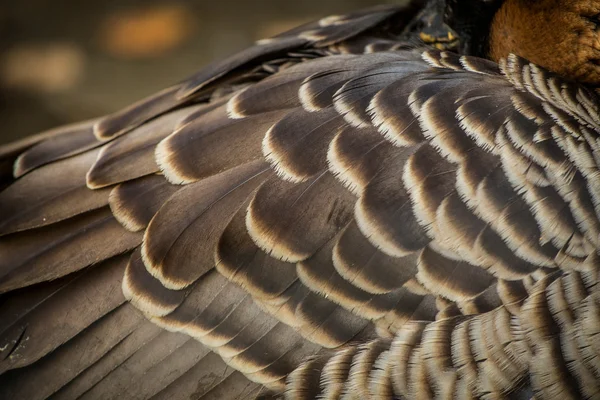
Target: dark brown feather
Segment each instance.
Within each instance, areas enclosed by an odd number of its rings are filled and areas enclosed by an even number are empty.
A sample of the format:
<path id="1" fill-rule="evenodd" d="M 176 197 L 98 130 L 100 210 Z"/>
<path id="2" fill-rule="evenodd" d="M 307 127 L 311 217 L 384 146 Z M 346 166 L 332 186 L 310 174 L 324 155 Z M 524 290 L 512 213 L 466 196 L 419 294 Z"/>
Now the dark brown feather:
<path id="1" fill-rule="evenodd" d="M 92 210 L 98 209 L 108 204 L 109 189 L 94 191 L 89 190 L 86 186 L 85 175 L 87 171 L 95 161 L 99 150 L 92 150 L 39 168 L 31 172 L 0 193 L 0 235 L 46 226 Z M 53 185 L 45 185 L 51 181 Z"/>
<path id="2" fill-rule="evenodd" d="M 100 209 L 49 226 L 10 235 L 0 238 L 0 292 L 5 292 L 33 284 L 62 277 L 114 256 L 128 251 L 140 244 L 142 235 L 125 230 L 113 217 L 108 207 Z M 108 236 L 111 240 L 107 241 Z"/>
<path id="3" fill-rule="evenodd" d="M 240 166 L 183 188 L 170 198 L 152 220 L 145 232 L 142 253 L 146 266 L 153 276 L 157 277 L 168 289 L 183 289 L 214 267 L 214 252 L 221 233 L 236 213 L 270 174 L 263 161 L 255 161 Z"/>
<path id="4" fill-rule="evenodd" d="M 199 107 L 189 107 L 166 114 L 136 128 L 124 136 L 120 137 L 103 147 L 94 164 L 87 173 L 87 185 L 91 188 L 96 189 L 116 184 L 158 172 L 159 168 L 154 158 L 156 146 L 160 141 L 174 132 L 181 122 L 188 116 L 206 108 L 204 105 Z"/>
<path id="5" fill-rule="evenodd" d="M 147 227 L 151 220 L 166 201 L 182 187 L 177 185 L 171 185 L 162 175 L 149 175 L 144 177 L 120 184 L 112 189 L 109 196 L 109 204 L 114 217 L 127 229 L 131 231 L 140 231 Z"/>
<path id="6" fill-rule="evenodd" d="M 51 138 L 43 140 L 20 154 L 14 165 L 14 177 L 18 178 L 31 171 L 43 165 L 76 155 L 103 144 L 93 135 L 93 126 L 96 121 L 94 120 L 67 126 L 60 129 L 53 133 Z"/>
<path id="7" fill-rule="evenodd" d="M 144 324 L 143 316 L 132 306 L 128 304 L 123 304 L 93 324 L 88 328 L 52 353 L 35 363 L 23 368 L 6 372 L 0 376 L 0 381 L 2 389 L 2 397 L 7 399 L 14 398 L 44 399 L 50 396 L 72 380 L 76 376 L 101 359 L 130 335 L 139 325 Z M 94 384 L 87 383 L 86 389 Z"/>
<path id="8" fill-rule="evenodd" d="M 345 226 L 351 217 L 354 197 L 344 190 L 339 190 L 340 186 L 329 173 L 323 172 L 304 182 L 296 184 L 272 178 L 260 188 L 249 206 L 246 221 L 249 234 L 258 246 L 273 257 L 290 262 L 296 262 L 308 258 Z"/>

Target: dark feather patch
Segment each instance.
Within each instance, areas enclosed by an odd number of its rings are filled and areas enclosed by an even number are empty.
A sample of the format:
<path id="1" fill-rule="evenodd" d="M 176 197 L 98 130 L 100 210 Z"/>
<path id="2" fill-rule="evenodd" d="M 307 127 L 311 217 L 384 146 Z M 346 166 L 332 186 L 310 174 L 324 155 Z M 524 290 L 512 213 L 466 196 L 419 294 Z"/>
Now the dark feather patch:
<path id="1" fill-rule="evenodd" d="M 386 168 L 382 168 L 366 187 L 355 208 L 356 220 L 361 231 L 373 245 L 387 254 L 394 257 L 401 257 L 421 249 L 430 241 L 423 226 L 419 222 L 414 214 L 410 196 L 413 192 L 413 188 L 407 186 L 403 177 L 406 163 L 419 148 L 418 145 L 404 150 L 398 150 L 386 163 Z"/>
<path id="2" fill-rule="evenodd" d="M 106 314 L 125 302 L 120 289 L 122 276 L 126 263 L 127 256 L 121 256 L 93 267 L 69 281 L 65 285 L 50 293 L 36 304 L 27 308 L 27 312 L 22 312 L 3 329 L 0 335 L 0 346 L 3 350 L 0 354 L 4 354 L 0 363 L 0 370 L 4 371 L 28 365 L 43 357 L 71 339 Z M 9 296 L 2 307 L 10 307 L 12 302 Z M 81 298 L 74 303 L 73 298 Z"/>
<path id="3" fill-rule="evenodd" d="M 109 190 L 92 191 L 85 186 L 85 174 L 96 159 L 99 151 L 95 150 L 59 161 L 35 170 L 23 177 L 0 193 L 0 235 L 48 225 L 107 205 Z M 51 181 L 53 185 L 46 185 Z"/>
<path id="4" fill-rule="evenodd" d="M 315 343 L 327 348 L 335 348 L 343 345 L 351 340 L 369 326 L 369 321 L 355 315 L 332 302 L 322 296 L 311 293 L 302 300 L 296 311 L 297 316 L 302 325 L 302 329 L 305 337 Z"/>
<path id="5" fill-rule="evenodd" d="M 50 140 L 43 140 L 21 154 L 15 162 L 14 169 L 14 176 L 17 178 L 43 165 L 62 159 L 76 155 L 98 146 L 102 143 L 93 135 L 93 128 L 95 121 L 88 121 L 72 125 L 57 129 Z"/>
<path id="6" fill-rule="evenodd" d="M 349 56 L 337 56 L 335 57 L 325 57 L 297 64 L 278 73 L 268 77 L 254 85 L 244 89 L 230 100 L 227 105 L 228 115 L 233 118 L 241 118 L 270 111 L 300 107 L 303 95 L 300 89 L 311 75 L 321 71 L 337 68 L 344 64 L 352 62 L 355 57 Z"/>
<path id="7" fill-rule="evenodd" d="M 96 161 L 87 174 L 87 183 L 90 188 L 99 188 L 123 182 L 158 172 L 159 168 L 154 158 L 156 145 L 163 139 L 172 133 L 184 118 L 198 110 L 198 107 L 188 107 L 159 117 L 134 129 L 126 135 L 118 138 L 103 147 Z M 200 107 L 201 111 L 207 107 Z"/>
<path id="8" fill-rule="evenodd" d="M 305 182 L 294 184 L 277 179 L 270 180 L 259 190 L 249 206 L 246 220 L 249 234 L 258 246 L 273 257 L 290 262 L 297 262 L 309 257 L 339 231 L 351 218 L 354 197 L 338 184 L 331 174 L 324 172 Z"/>
<path id="9" fill-rule="evenodd" d="M 419 272 L 416 276 L 422 284 L 430 291 L 435 294 L 440 295 L 451 300 L 458 301 L 473 298 L 487 289 L 494 281 L 493 277 L 482 268 L 467 263 L 463 261 L 457 261 L 449 259 L 427 247 L 421 254 L 418 263 Z M 462 278 L 466 276 L 469 277 L 468 281 Z"/>
<path id="10" fill-rule="evenodd" d="M 216 110 L 205 117 L 201 116 L 197 119 L 189 123 L 160 143 L 156 150 L 157 161 L 167 179 L 173 184 L 190 183 L 217 174 L 261 158 L 261 147 L 264 136 L 270 127 L 286 115 L 290 111 L 282 110 L 269 112 L 239 120 L 228 120 L 222 108 Z"/>
<path id="11" fill-rule="evenodd" d="M 185 102 L 176 98 L 176 95 L 181 88 L 181 84 L 171 87 L 138 102 L 122 110 L 108 116 L 98 121 L 94 127 L 94 133 L 98 140 L 105 141 L 121 135 L 142 124 L 147 121 L 172 109 Z"/>
<path id="12" fill-rule="evenodd" d="M 309 113 L 301 109 L 297 109 L 289 114 L 270 128 L 263 141 L 263 152 L 265 157 L 282 178 L 291 181 L 304 181 L 327 168 L 327 153 L 331 139 L 342 129 L 346 122 L 342 119 L 332 107 L 318 112 Z M 312 150 L 307 152 L 307 147 Z"/>
<path id="13" fill-rule="evenodd" d="M 381 53 L 377 54 L 363 55 L 359 57 L 346 55 L 342 56 L 328 57 L 321 61 L 315 61 L 311 65 L 323 65 L 328 67 L 313 71 L 313 74 L 305 79 L 299 90 L 299 96 L 303 106 L 308 111 L 317 111 L 320 109 L 328 107 L 333 104 L 333 99 L 336 92 L 347 82 L 351 79 L 364 74 L 364 71 L 380 66 L 399 61 L 406 61 L 410 58 L 410 54 L 390 53 Z M 416 54 L 414 59 L 417 59 Z"/>
<path id="14" fill-rule="evenodd" d="M 355 195 L 360 196 L 367 185 L 385 165 L 385 160 L 389 160 L 395 150 L 390 143 L 381 137 L 374 127 L 362 129 L 348 126 L 340 131 L 330 143 L 327 158 L 329 169 L 335 176 L 339 180 Z"/>
<path id="15" fill-rule="evenodd" d="M 283 294 L 293 283 L 297 281 L 297 277 L 294 264 L 284 262 L 269 256 L 253 242 L 246 229 L 246 210 L 240 210 L 234 217 L 222 234 L 217 247 L 215 259 L 216 268 L 223 276 L 241 286 L 257 299 L 273 299 Z"/>
<path id="16" fill-rule="evenodd" d="M 424 141 L 424 137 L 418 121 L 417 117 L 413 115 L 411 108 L 416 99 L 411 98 L 411 94 L 419 87 L 420 82 L 414 75 L 409 75 L 404 77 L 398 77 L 397 81 L 380 90 L 371 100 L 369 107 L 372 123 L 387 140 L 398 146 L 410 146 L 415 145 Z"/>
<path id="17" fill-rule="evenodd" d="M 333 261 L 336 269 L 346 281 L 368 292 L 375 293 L 388 293 L 401 287 L 404 283 L 413 278 L 417 270 L 417 254 L 408 254 L 403 257 L 393 257 L 383 252 L 368 241 L 355 223 L 351 223 L 343 232 L 336 244 L 333 253 Z"/>
<path id="18" fill-rule="evenodd" d="M 2 387 L 2 395 L 11 398 L 43 399 L 50 396 L 89 367 L 99 361 L 116 346 L 130 335 L 143 321 L 143 316 L 131 305 L 123 304 L 94 323 L 82 332 L 49 355 L 26 367 L 9 371 L 0 376 L 0 387 Z"/>
<path id="19" fill-rule="evenodd" d="M 147 269 L 168 288 L 178 290 L 188 286 L 214 267 L 214 252 L 221 233 L 235 214 L 269 175 L 268 167 L 261 161 L 255 161 L 235 168 L 185 187 L 172 196 L 152 220 L 145 233 L 142 253 Z"/>
<path id="20" fill-rule="evenodd" d="M 273 385 L 281 387 L 281 382 L 294 367 L 299 362 L 307 356 L 312 355 L 319 350 L 319 346 L 303 339 L 297 331 L 284 324 L 279 323 L 274 326 L 265 334 L 256 338 L 254 343 L 238 355 L 231 358 L 226 358 L 226 362 L 245 373 L 253 379 L 260 382 L 265 382 L 268 386 Z"/>
<path id="21" fill-rule="evenodd" d="M 312 257 L 298 264 L 297 269 L 300 280 L 310 289 L 336 303 L 348 310 L 366 319 L 378 319 L 391 310 L 398 303 L 394 293 L 381 295 L 376 295 L 360 289 L 356 281 L 343 278 L 336 270 L 334 266 L 333 252 L 335 240 L 332 240 Z"/>
<path id="22" fill-rule="evenodd" d="M 150 175 L 132 181 L 123 183 L 115 187 L 111 192 L 109 198 L 109 204 L 112 212 L 116 219 L 127 229 L 131 231 L 140 231 L 147 227 L 153 217 L 168 199 L 182 187 L 167 182 L 163 176 L 157 175 Z"/>
<path id="23" fill-rule="evenodd" d="M 423 64 L 419 62 L 409 61 L 387 63 L 383 66 L 370 69 L 364 71 L 358 76 L 345 83 L 336 93 L 333 99 L 334 105 L 340 114 L 351 124 L 358 127 L 367 126 L 370 124 L 371 118 L 368 112 L 371 102 L 376 93 L 387 86 L 392 84 L 408 74 L 423 70 Z"/>
<path id="24" fill-rule="evenodd" d="M 122 287 L 122 291 L 126 299 L 134 305 L 147 316 L 163 316 L 168 314 L 175 310 L 183 301 L 187 293 L 182 290 L 180 291 L 170 290 L 166 288 L 155 278 L 148 272 L 141 258 L 141 253 L 139 247 L 131 256 L 124 273 Z"/>
<path id="25" fill-rule="evenodd" d="M 6 236 L 0 239 L 0 293 L 36 283 L 61 277 L 129 250 L 137 246 L 141 241 L 141 234 L 127 231 L 112 217 L 109 208 L 105 207 L 49 226 Z M 108 236 L 111 240 L 107 241 Z"/>

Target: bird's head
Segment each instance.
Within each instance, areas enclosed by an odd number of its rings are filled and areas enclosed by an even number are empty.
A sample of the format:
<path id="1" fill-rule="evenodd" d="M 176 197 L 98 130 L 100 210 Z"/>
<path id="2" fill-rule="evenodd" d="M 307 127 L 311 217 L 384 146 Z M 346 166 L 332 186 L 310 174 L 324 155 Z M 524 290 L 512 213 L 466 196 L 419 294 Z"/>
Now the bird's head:
<path id="1" fill-rule="evenodd" d="M 497 61 L 513 53 L 560 75 L 596 87 L 600 87 L 600 0 L 447 0 L 446 21 L 458 34 L 461 39 L 461 49 L 463 53 L 481 56 Z"/>

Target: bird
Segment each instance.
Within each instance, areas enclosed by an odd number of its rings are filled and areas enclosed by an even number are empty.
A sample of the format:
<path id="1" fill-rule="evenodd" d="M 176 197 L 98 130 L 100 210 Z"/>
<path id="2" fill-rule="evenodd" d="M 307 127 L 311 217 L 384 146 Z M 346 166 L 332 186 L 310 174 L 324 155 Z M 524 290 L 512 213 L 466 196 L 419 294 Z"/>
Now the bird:
<path id="1" fill-rule="evenodd" d="M 0 148 L 0 399 L 7 399 L 500 399 L 595 399 L 600 397 L 600 84 L 599 51 L 600 0 L 433 0 L 378 7 L 326 17 L 279 35 L 201 69 L 197 74 L 113 114 L 38 134 Z"/>

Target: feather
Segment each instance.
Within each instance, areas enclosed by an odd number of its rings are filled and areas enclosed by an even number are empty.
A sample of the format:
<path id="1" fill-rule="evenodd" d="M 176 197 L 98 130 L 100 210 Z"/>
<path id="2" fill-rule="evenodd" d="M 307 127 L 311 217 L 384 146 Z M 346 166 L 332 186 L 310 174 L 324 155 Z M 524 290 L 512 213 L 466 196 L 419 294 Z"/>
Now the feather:
<path id="1" fill-rule="evenodd" d="M 266 40 L 226 60 L 212 64 L 185 81 L 100 120 L 51 131 L 0 150 L 0 308 L 0 398 L 177 398 L 226 399 L 279 396 L 298 398 L 591 398 L 597 395 L 600 370 L 598 274 L 600 233 L 599 97 L 592 89 L 555 75 L 513 55 L 499 65 L 471 56 L 426 49 L 414 39 L 438 19 L 428 20 L 429 6 L 413 1 L 410 6 L 384 7 L 324 18 Z"/>
<path id="2" fill-rule="evenodd" d="M 139 323 L 132 329 L 126 325 L 125 331 L 129 333 L 118 341 L 112 344 L 112 346 L 97 360 L 90 360 L 89 365 L 81 371 L 77 369 L 73 368 L 68 381 L 49 397 L 55 400 L 66 400 L 85 396 L 97 384 L 103 381 L 108 376 L 113 374 L 115 370 L 126 366 L 126 361 L 138 352 L 142 352 L 146 349 L 145 344 L 154 340 L 161 333 L 161 329 L 150 321 L 139 320 L 140 318 L 138 314 L 137 318 L 132 318 Z M 52 367 L 56 367 L 51 363 L 47 363 L 46 367 L 50 372 Z M 72 362 L 70 358 L 65 358 L 64 361 Z M 63 361 L 58 357 L 58 362 Z M 175 368 L 172 368 L 172 375 Z M 64 366 L 69 367 L 68 363 Z M 189 351 L 186 355 L 190 355 Z"/>
<path id="3" fill-rule="evenodd" d="M 139 247 L 131 256 L 124 273 L 122 284 L 122 291 L 125 298 L 146 315 L 157 316 L 164 316 L 174 311 L 183 301 L 187 293 L 183 291 L 170 290 L 166 288 L 148 272 L 141 258 L 141 253 Z"/>
<path id="4" fill-rule="evenodd" d="M 234 73 L 244 67 L 248 68 L 266 59 L 275 59 L 280 55 L 292 52 L 312 43 L 317 47 L 325 47 L 350 38 L 396 15 L 400 11 L 409 7 L 388 6 L 371 9 L 333 18 L 325 18 L 319 21 L 307 24 L 279 35 L 271 39 L 261 40 L 255 45 L 224 60 L 213 63 L 206 67 L 198 73 L 186 80 L 177 97 L 183 99 L 217 81 Z"/>
<path id="5" fill-rule="evenodd" d="M 153 396 L 153 399 L 160 400 L 178 400 L 189 399 L 189 393 L 195 393 L 198 399 L 203 399 L 206 394 L 220 386 L 226 386 L 226 378 L 236 371 L 232 368 L 227 366 L 219 355 L 209 352 L 190 368 Z M 235 399 L 238 393 L 232 393 L 229 395 L 223 392 L 224 399 Z M 253 386 L 252 383 L 247 381 L 247 385 Z"/>
<path id="6" fill-rule="evenodd" d="M 377 294 L 388 293 L 403 286 L 406 282 L 414 277 L 417 271 L 417 254 L 408 254 L 403 257 L 392 257 L 373 246 L 361 232 L 356 223 L 351 223 L 344 231 L 335 245 L 333 252 L 333 263 L 337 272 L 348 282 L 368 292 Z"/>
<path id="7" fill-rule="evenodd" d="M 338 56 L 321 58 L 297 64 L 278 73 L 268 77 L 236 94 L 227 104 L 228 116 L 238 119 L 265 112 L 289 108 L 300 107 L 302 99 L 301 86 L 314 73 L 335 68 L 339 68 L 340 64 L 351 63 L 355 57 L 349 56 Z"/>
<path id="8" fill-rule="evenodd" d="M 154 158 L 154 152 L 157 144 L 163 139 L 175 131 L 181 121 L 191 114 L 206 109 L 207 105 L 197 107 L 189 107 L 169 113 L 145 123 L 104 146 L 94 164 L 87 173 L 87 185 L 94 189 L 116 184 L 158 172 L 159 168 Z"/>
<path id="9" fill-rule="evenodd" d="M 122 110 L 108 116 L 96 122 L 94 129 L 94 134 L 98 140 L 105 141 L 122 135 L 134 128 L 157 116 L 162 114 L 184 103 L 184 101 L 178 99 L 176 95 L 182 86 L 180 85 L 175 85 L 147 98 L 140 101 Z"/>
<path id="10" fill-rule="evenodd" d="M 163 331 L 143 344 L 142 348 L 132 354 L 119 365 L 86 391 L 83 396 L 91 399 L 123 396 L 125 397 L 142 399 L 149 398 L 169 384 L 188 368 L 209 352 L 199 343 L 186 335 Z M 135 378 L 140 376 L 145 377 L 141 380 Z"/>
<path id="11" fill-rule="evenodd" d="M 375 176 L 384 163 L 381 161 L 390 159 L 394 150 L 391 145 L 382 138 L 374 128 L 360 129 L 348 126 L 338 132 L 330 143 L 327 155 L 327 160 L 330 172 L 348 188 L 354 194 L 360 197 L 367 185 Z"/>
<path id="12" fill-rule="evenodd" d="M 180 88 L 177 88 L 177 98 L 184 99 L 203 88 L 209 84 L 231 73 L 241 67 L 248 65 L 255 65 L 266 59 L 272 59 L 277 58 L 277 56 L 298 48 L 307 43 L 307 39 L 293 36 L 289 36 L 260 42 L 253 46 L 221 61 L 210 64 L 196 74 L 188 78 Z"/>
<path id="13" fill-rule="evenodd" d="M 96 121 L 92 120 L 59 128 L 53 133 L 51 139 L 43 140 L 33 146 L 20 154 L 16 160 L 14 166 L 14 177 L 18 178 L 43 165 L 76 155 L 96 147 L 103 143 L 96 139 L 93 133 L 93 126 Z"/>
<path id="14" fill-rule="evenodd" d="M 172 196 L 151 221 L 144 235 L 144 242 L 142 248 L 142 256 L 147 269 L 155 277 L 167 288 L 177 290 L 185 288 L 214 267 L 213 255 L 221 233 L 235 214 L 253 193 L 268 177 L 268 170 L 263 161 L 254 161 L 185 187 Z M 188 208 L 193 203 L 193 214 Z"/>
<path id="15" fill-rule="evenodd" d="M 126 301 L 119 289 L 127 257 L 119 256 L 91 268 L 80 275 L 68 280 L 61 286 L 48 293 L 34 304 L 17 313 L 3 329 L 0 337 L 2 360 L 0 370 L 4 371 L 29 365 L 68 341 L 99 319 Z M 11 296 L 4 301 L 3 307 L 9 307 L 19 301 Z M 81 297 L 81 301 L 73 302 L 73 298 Z"/>
<path id="16" fill-rule="evenodd" d="M 0 208 L 2 215 L 0 222 L 0 236 L 29 229 L 46 226 L 107 205 L 109 190 L 90 191 L 85 184 L 85 174 L 97 157 L 98 151 L 92 150 L 36 169 L 20 179 L 0 193 Z M 53 185 L 46 185 L 48 181 L 53 181 Z M 69 174 L 64 173 L 67 169 Z"/>
<path id="17" fill-rule="evenodd" d="M 421 83 L 414 75 L 409 75 L 404 77 L 397 77 L 396 81 L 376 93 L 372 98 L 368 107 L 372 123 L 385 138 L 396 146 L 402 147 L 415 145 L 424 141 L 424 137 L 416 116 L 413 115 L 412 107 L 414 100 L 410 97 L 414 91 Z"/>
<path id="18" fill-rule="evenodd" d="M 369 321 L 355 315 L 330 301 L 322 296 L 311 293 L 301 301 L 296 310 L 296 315 L 300 322 L 305 337 L 311 341 L 320 345 L 326 348 L 336 348 L 345 344 L 352 340 L 364 330 L 369 328 Z"/>
<path id="19" fill-rule="evenodd" d="M 240 372 L 234 372 L 225 378 L 209 391 L 203 394 L 199 398 L 203 400 L 211 400 L 232 399 L 253 398 L 260 389 L 259 385 L 248 381 Z"/>
<path id="20" fill-rule="evenodd" d="M 144 177 L 123 183 L 118 185 L 111 190 L 109 197 L 109 203 L 112 213 L 119 223 L 127 229 L 134 232 L 142 230 L 147 227 L 151 220 L 165 202 L 182 187 L 180 186 L 169 184 L 163 176 L 157 175 L 149 175 Z"/>
<path id="21" fill-rule="evenodd" d="M 9 371 L 0 376 L 0 387 L 2 387 L 2 396 L 8 398 L 45 399 L 69 382 L 77 375 L 97 362 L 131 334 L 143 321 L 143 317 L 134 307 L 127 304 L 123 304 L 93 324 L 87 329 L 60 347 L 48 357 L 44 357 L 39 361 L 26 367 Z"/>
<path id="22" fill-rule="evenodd" d="M 303 260 L 311 256 L 346 224 L 351 216 L 353 197 L 335 181 L 331 175 L 325 172 L 302 183 L 294 184 L 277 179 L 270 180 L 261 187 L 249 205 L 246 221 L 249 234 L 255 243 L 268 254 L 283 261 L 294 262 Z"/>
<path id="23" fill-rule="evenodd" d="M 284 262 L 269 256 L 253 242 L 246 229 L 246 210 L 240 210 L 233 218 L 222 234 L 217 247 L 215 259 L 215 264 L 219 273 L 231 281 L 237 283 L 255 298 L 262 299 L 271 299 L 278 298 L 297 280 L 297 276 L 294 264 Z"/>
<path id="24" fill-rule="evenodd" d="M 301 360 L 316 353 L 321 348 L 316 344 L 303 339 L 298 332 L 282 323 L 274 325 L 266 334 L 256 338 L 254 343 L 238 355 L 232 358 L 226 358 L 226 362 L 245 373 L 254 381 L 260 382 L 279 391 L 283 389 L 282 381 Z"/>
<path id="25" fill-rule="evenodd" d="M 126 231 L 112 216 L 109 209 L 105 207 L 56 224 L 45 227 L 5 236 L 0 239 L 0 292 L 5 292 L 36 283 L 61 277 L 114 256 L 128 251 L 137 246 L 141 241 L 141 234 Z M 107 243 L 106 237 L 113 239 Z"/>
<path id="26" fill-rule="evenodd" d="M 265 135 L 262 145 L 264 155 L 278 174 L 284 179 L 293 182 L 300 182 L 305 181 L 327 168 L 327 151 L 331 140 L 345 125 L 344 121 L 332 107 L 318 112 L 314 112 L 309 115 L 306 111 L 299 109 L 292 112 L 272 126 Z M 306 148 L 313 149 L 306 153 Z"/>
<path id="27" fill-rule="evenodd" d="M 392 62 L 402 61 L 407 59 L 406 54 L 392 53 L 378 53 L 380 54 L 364 55 L 359 57 L 347 55 L 334 56 L 312 62 L 307 64 L 321 67 L 322 68 L 311 70 L 312 75 L 306 77 L 299 89 L 299 97 L 303 106 L 307 111 L 312 112 L 328 107 L 333 104 L 334 95 L 346 83 L 353 78 L 362 75 L 365 70 L 372 69 L 377 66 L 385 65 Z M 301 68 L 298 65 L 296 69 Z M 325 66 L 328 68 L 324 68 L 320 66 Z"/>
<path id="28" fill-rule="evenodd" d="M 336 270 L 334 266 L 333 252 L 335 240 L 332 240 L 318 251 L 315 255 L 297 265 L 298 278 L 312 291 L 323 296 L 350 311 L 366 319 L 374 320 L 382 317 L 396 306 L 398 299 L 394 293 L 379 295 L 374 295 L 359 288 L 354 281 L 344 279 Z"/>
<path id="29" fill-rule="evenodd" d="M 355 207 L 356 221 L 361 232 L 375 247 L 392 257 L 403 257 L 424 247 L 431 240 L 413 212 L 413 204 L 421 204 L 416 201 L 411 202 L 411 196 L 414 192 L 410 186 L 406 185 L 402 175 L 408 170 L 405 165 L 419 147 L 414 147 L 397 151 L 390 158 L 385 168 L 380 170 L 376 176 L 369 182 Z"/>
<path id="30" fill-rule="evenodd" d="M 395 62 L 387 63 L 382 66 L 362 71 L 361 75 L 350 80 L 343 85 L 335 94 L 333 99 L 335 108 L 345 119 L 351 125 L 357 127 L 364 127 L 370 124 L 371 118 L 368 113 L 368 109 L 371 102 L 376 93 L 387 86 L 392 84 L 402 78 L 407 74 L 423 70 L 423 64 L 418 62 L 410 61 Z"/>
<path id="31" fill-rule="evenodd" d="M 484 270 L 478 267 L 462 261 L 457 262 L 444 257 L 427 247 L 420 255 L 418 263 L 418 272 L 416 276 L 420 283 L 431 292 L 454 301 L 458 301 L 472 298 L 485 291 L 493 283 L 493 277 Z M 465 281 L 462 277 L 469 276 L 469 280 Z"/>
<path id="32" fill-rule="evenodd" d="M 290 110 L 280 110 L 265 113 L 239 120 L 228 120 L 223 109 L 217 109 L 208 121 L 202 116 L 189 123 L 173 134 L 162 141 L 156 149 L 156 159 L 163 173 L 170 182 L 176 184 L 195 182 L 199 180 L 257 160 L 261 157 L 261 144 L 264 136 L 270 127 L 285 116 Z"/>

